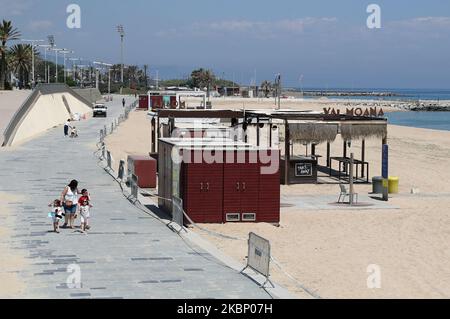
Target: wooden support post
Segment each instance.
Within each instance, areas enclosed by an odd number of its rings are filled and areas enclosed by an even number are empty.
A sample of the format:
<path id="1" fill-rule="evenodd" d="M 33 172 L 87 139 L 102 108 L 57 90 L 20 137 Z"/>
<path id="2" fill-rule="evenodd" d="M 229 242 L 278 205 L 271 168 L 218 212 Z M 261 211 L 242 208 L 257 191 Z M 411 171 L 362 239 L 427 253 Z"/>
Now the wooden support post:
<path id="1" fill-rule="evenodd" d="M 269 146 L 271 149 L 272 145 L 272 132 L 273 126 L 272 122 L 270 122 L 269 129 Z"/>
<path id="2" fill-rule="evenodd" d="M 331 154 L 331 147 L 330 142 L 327 142 L 327 167 L 330 167 L 331 165 L 331 158 L 330 160 Z"/>
<path id="3" fill-rule="evenodd" d="M 151 121 L 151 152 L 154 153 L 155 153 L 156 147 L 155 149 L 156 143 L 156 138 L 155 140 L 156 134 L 156 128 L 155 130 L 156 122 L 155 117 L 153 117 Z"/>
<path id="4" fill-rule="evenodd" d="M 361 177 L 364 178 L 365 176 L 365 163 L 364 165 L 365 159 L 365 147 L 366 149 L 365 139 L 362 140 L 361 153 L 361 160 L 363 163 L 361 169 Z"/>
<path id="5" fill-rule="evenodd" d="M 343 146 L 343 157 L 346 158 L 347 156 L 347 144 L 345 140 L 344 139 Z M 343 171 L 346 173 L 347 173 L 347 165 L 344 163 Z"/>
<path id="6" fill-rule="evenodd" d="M 345 140 L 343 143 L 343 157 L 346 158 L 347 156 L 347 144 Z"/>
<path id="7" fill-rule="evenodd" d="M 354 172 L 354 155 L 355 154 L 351 153 L 350 158 L 349 178 L 350 186 L 350 191 L 349 189 L 350 197 L 349 195 L 350 202 L 350 206 L 352 206 L 354 202 L 354 182 L 353 178 Z"/>
<path id="8" fill-rule="evenodd" d="M 311 144 L 311 155 L 314 156 L 315 156 L 316 149 L 316 145 L 315 144 Z"/>
<path id="9" fill-rule="evenodd" d="M 158 144 L 160 136 L 160 120 L 159 116 L 157 116 L 157 120 L 156 133 L 156 152 L 159 152 Z"/>
<path id="10" fill-rule="evenodd" d="M 256 143 L 259 148 L 260 145 L 260 125 L 259 127 L 260 123 L 260 119 L 258 115 L 257 120 L 257 143 Z"/>
<path id="11" fill-rule="evenodd" d="M 289 178 L 290 158 L 290 133 L 288 120 L 285 120 L 285 166 L 284 170 L 285 178 L 285 185 L 289 185 Z"/>

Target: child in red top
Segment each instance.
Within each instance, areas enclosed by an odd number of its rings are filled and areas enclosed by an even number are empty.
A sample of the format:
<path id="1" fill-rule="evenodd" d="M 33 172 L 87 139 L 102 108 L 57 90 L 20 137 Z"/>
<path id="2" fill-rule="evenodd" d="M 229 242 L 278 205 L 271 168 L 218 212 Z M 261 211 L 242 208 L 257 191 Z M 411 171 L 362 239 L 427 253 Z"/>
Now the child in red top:
<path id="1" fill-rule="evenodd" d="M 80 227 L 82 232 L 84 232 L 89 229 L 90 229 L 89 223 L 90 215 L 90 208 L 93 207 L 90 203 L 90 196 L 87 190 L 83 189 L 81 193 L 82 193 L 82 195 L 79 199 L 78 203 L 81 221 L 81 225 Z"/>

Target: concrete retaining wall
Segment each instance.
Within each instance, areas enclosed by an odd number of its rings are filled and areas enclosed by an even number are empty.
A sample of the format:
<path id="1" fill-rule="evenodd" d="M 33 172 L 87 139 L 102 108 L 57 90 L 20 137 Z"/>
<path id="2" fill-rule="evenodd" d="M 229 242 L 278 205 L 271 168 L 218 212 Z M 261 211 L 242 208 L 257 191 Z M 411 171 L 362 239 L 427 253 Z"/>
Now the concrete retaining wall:
<path id="1" fill-rule="evenodd" d="M 103 98 L 99 90 L 94 88 L 88 88 L 86 89 L 73 89 L 73 90 L 85 99 L 89 101 L 91 103 L 95 103 L 103 100 Z"/>
<path id="2" fill-rule="evenodd" d="M 26 141 L 43 132 L 56 126 L 62 125 L 66 120 L 70 118 L 76 113 L 83 115 L 92 115 L 92 109 L 91 104 L 67 86 L 59 84 L 39 85 L 36 89 L 18 110 L 11 120 L 9 125 L 4 134 L 4 146 L 11 146 L 19 144 Z"/>

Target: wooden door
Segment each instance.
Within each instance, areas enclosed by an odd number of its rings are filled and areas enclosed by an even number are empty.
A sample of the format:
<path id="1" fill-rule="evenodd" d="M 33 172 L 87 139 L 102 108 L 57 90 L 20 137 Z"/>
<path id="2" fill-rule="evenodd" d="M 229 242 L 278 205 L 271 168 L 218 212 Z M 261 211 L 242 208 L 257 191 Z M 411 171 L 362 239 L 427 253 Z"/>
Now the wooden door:
<path id="1" fill-rule="evenodd" d="M 259 197 L 259 205 L 257 217 L 257 222 L 279 223 L 280 219 L 280 168 L 275 166 L 276 163 L 272 163 L 275 168 L 274 172 L 271 174 L 260 174 Z M 272 150 L 273 154 L 273 158 L 281 158 L 278 150 Z M 259 164 L 260 169 L 263 166 L 268 166 L 268 164 Z M 280 163 L 279 159 L 278 163 Z"/>
<path id="2" fill-rule="evenodd" d="M 233 155 L 229 159 L 224 165 L 223 198 L 223 217 L 224 223 L 227 219 L 226 218 L 227 214 L 241 214 L 241 170 L 240 166 L 237 162 L 236 152 L 233 151 Z"/>
<path id="3" fill-rule="evenodd" d="M 194 163 L 185 164 L 185 169 L 183 173 L 184 177 L 184 206 L 186 212 L 195 223 L 223 223 L 223 164 L 219 163 L 208 164 L 204 162 Z M 192 159 L 195 158 L 194 152 L 192 152 Z"/>
<path id="4" fill-rule="evenodd" d="M 258 210 L 259 192 L 259 185 L 260 167 L 257 156 L 257 152 L 245 152 L 245 163 L 240 165 L 240 172 L 241 194 L 241 214 L 257 214 Z"/>

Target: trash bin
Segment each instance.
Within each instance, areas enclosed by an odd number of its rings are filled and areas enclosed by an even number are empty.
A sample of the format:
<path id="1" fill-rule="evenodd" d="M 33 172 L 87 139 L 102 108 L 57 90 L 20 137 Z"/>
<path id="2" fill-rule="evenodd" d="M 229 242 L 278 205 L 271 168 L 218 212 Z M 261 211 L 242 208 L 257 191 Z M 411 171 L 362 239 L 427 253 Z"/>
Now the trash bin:
<path id="1" fill-rule="evenodd" d="M 383 192 L 383 177 L 379 176 L 377 176 L 372 178 L 372 183 L 373 189 L 372 193 L 375 194 L 382 194 Z"/>
<path id="2" fill-rule="evenodd" d="M 390 176 L 388 181 L 389 189 L 389 193 L 392 194 L 398 194 L 399 190 L 399 179 L 398 177 L 394 177 Z"/>

